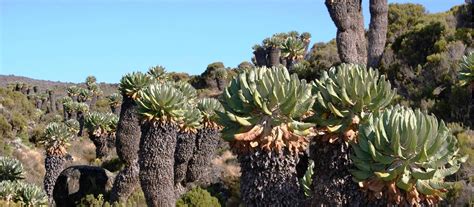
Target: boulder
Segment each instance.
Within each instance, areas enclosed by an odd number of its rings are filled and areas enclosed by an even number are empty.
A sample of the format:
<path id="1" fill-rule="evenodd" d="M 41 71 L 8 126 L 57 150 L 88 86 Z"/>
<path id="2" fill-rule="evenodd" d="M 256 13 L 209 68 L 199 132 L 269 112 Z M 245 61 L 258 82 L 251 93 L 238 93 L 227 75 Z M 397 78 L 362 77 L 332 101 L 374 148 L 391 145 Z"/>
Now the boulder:
<path id="1" fill-rule="evenodd" d="M 75 203 L 79 203 L 81 199 L 87 195 L 92 194 L 96 196 L 100 194 L 107 196 L 109 192 L 112 188 L 114 179 L 114 175 L 107 170 L 100 167 L 79 165 L 80 166 L 72 166 L 65 169 L 61 173 L 57 179 L 53 192 L 53 197 L 57 207 L 68 206 L 75 206 Z"/>

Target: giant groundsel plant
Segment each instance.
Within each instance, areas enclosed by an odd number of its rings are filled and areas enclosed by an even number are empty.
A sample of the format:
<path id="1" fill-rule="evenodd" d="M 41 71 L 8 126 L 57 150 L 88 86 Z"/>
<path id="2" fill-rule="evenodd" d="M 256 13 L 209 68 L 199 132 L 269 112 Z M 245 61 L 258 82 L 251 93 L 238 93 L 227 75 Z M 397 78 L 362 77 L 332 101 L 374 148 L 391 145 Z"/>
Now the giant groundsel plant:
<path id="1" fill-rule="evenodd" d="M 385 79 L 385 75 L 379 75 L 378 71 L 371 68 L 367 69 L 363 66 L 352 64 L 341 64 L 340 66 L 331 68 L 328 72 L 324 72 L 321 78 L 313 82 L 313 91 L 317 100 L 313 107 L 315 114 L 312 118 L 328 134 L 333 134 L 344 133 L 344 137 L 346 141 L 352 139 L 356 136 L 357 126 L 360 121 L 365 119 L 370 113 L 378 111 L 388 105 L 396 94 L 395 89 L 392 89 L 389 81 Z"/>
<path id="2" fill-rule="evenodd" d="M 351 157 L 354 162 L 355 168 L 351 172 L 362 188 L 369 193 L 369 197 L 381 198 L 386 199 L 392 204 L 401 204 L 406 201 L 412 206 L 422 203 L 435 204 L 452 183 L 444 181 L 446 176 L 454 174 L 460 168 L 460 164 L 466 161 L 467 157 L 461 157 L 458 153 L 457 140 L 450 132 L 443 121 L 439 122 L 435 116 L 425 114 L 418 110 L 414 111 L 397 105 L 388 109 L 383 112 L 375 114 L 369 117 L 367 123 L 361 124 L 359 137 L 357 143 L 352 144 L 354 152 Z"/>
<path id="3" fill-rule="evenodd" d="M 238 150 L 248 150 L 254 148 L 260 148 L 269 151 L 274 150 L 278 152 L 285 147 L 291 151 L 296 153 L 305 149 L 307 145 L 308 141 L 305 136 L 309 134 L 313 125 L 309 123 L 305 123 L 300 120 L 309 110 L 315 101 L 311 93 L 311 85 L 304 80 L 301 80 L 295 75 L 290 76 L 285 68 L 272 68 L 260 67 L 240 74 L 232 80 L 230 84 L 223 93 L 223 105 L 225 109 L 225 113 L 219 113 L 221 124 L 224 128 L 222 132 L 224 139 L 238 145 Z"/>

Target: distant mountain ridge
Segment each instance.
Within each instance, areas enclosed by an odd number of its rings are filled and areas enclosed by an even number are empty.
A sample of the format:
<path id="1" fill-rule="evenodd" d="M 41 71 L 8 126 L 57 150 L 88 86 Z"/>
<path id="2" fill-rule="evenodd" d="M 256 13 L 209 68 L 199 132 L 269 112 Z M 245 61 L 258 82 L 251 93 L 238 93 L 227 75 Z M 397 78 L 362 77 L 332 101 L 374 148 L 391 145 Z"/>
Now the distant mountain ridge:
<path id="1" fill-rule="evenodd" d="M 59 90 L 59 94 L 64 94 L 65 96 L 65 90 L 68 86 L 75 85 L 79 85 L 83 87 L 85 87 L 85 83 L 81 83 L 63 82 L 59 81 L 41 80 L 27 77 L 23 76 L 9 75 L 0 75 L 0 87 L 7 87 L 8 83 L 21 82 L 26 83 L 31 86 L 38 86 L 40 92 L 41 91 L 46 91 L 46 89 L 55 89 L 55 92 Z M 115 92 L 119 84 L 115 84 L 103 83 L 104 82 L 100 83 L 99 84 L 101 88 L 104 92 L 104 94 L 109 94 Z"/>

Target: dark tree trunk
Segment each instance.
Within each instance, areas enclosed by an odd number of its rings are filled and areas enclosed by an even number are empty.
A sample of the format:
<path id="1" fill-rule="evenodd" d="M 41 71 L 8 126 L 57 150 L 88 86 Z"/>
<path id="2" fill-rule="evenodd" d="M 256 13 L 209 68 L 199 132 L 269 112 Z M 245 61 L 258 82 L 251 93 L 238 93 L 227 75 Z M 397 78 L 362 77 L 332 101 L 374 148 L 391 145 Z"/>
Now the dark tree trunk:
<path id="1" fill-rule="evenodd" d="M 108 149 L 113 151 L 113 148 L 115 148 L 116 139 L 116 135 L 114 134 L 109 134 L 107 137 L 107 147 L 110 148 Z"/>
<path id="2" fill-rule="evenodd" d="M 55 96 L 54 91 L 48 91 L 49 97 L 50 109 L 51 111 L 49 112 L 55 113 L 56 111 L 56 107 L 55 102 L 56 104 L 56 100 Z"/>
<path id="3" fill-rule="evenodd" d="M 174 207 L 176 204 L 176 199 L 174 191 L 174 156 L 176 145 L 176 139 L 178 128 L 176 125 L 169 123 L 144 123 L 142 130 L 142 134 L 140 142 L 139 159 L 140 171 L 139 173 L 140 183 L 146 199 L 147 205 L 150 207 Z"/>
<path id="4" fill-rule="evenodd" d="M 192 158 L 196 143 L 196 134 L 192 133 L 183 132 L 179 132 L 177 136 L 177 141 L 175 155 L 174 176 L 174 180 L 175 184 L 179 184 L 180 182 L 184 187 L 186 183 L 181 183 L 185 180 L 188 167 L 188 163 L 190 160 Z"/>
<path id="5" fill-rule="evenodd" d="M 211 174 L 208 172 L 213 157 L 214 157 L 216 151 L 219 144 L 220 134 L 217 129 L 208 128 L 204 128 L 198 130 L 196 137 L 196 146 L 194 150 L 193 155 L 191 159 L 188 164 L 188 167 L 186 175 L 188 177 L 186 178 L 188 182 L 199 181 L 197 180 L 204 181 L 208 179 L 204 176 Z"/>
<path id="6" fill-rule="evenodd" d="M 352 180 L 352 176 L 348 170 L 351 168 L 352 162 L 349 158 L 350 150 L 350 146 L 340 139 L 334 143 L 330 143 L 326 141 L 322 141 L 317 136 L 311 145 L 310 155 L 314 162 L 313 187 L 313 195 L 311 203 L 311 206 L 365 206 L 364 202 L 365 198 L 364 194 L 360 191 L 357 183 Z"/>
<path id="7" fill-rule="evenodd" d="M 123 100 L 120 113 L 120 117 L 117 128 L 115 144 L 118 157 L 125 163 L 125 168 L 120 172 L 115 181 L 111 194 L 111 201 L 113 202 L 127 200 L 130 195 L 130 192 L 133 192 L 139 183 L 138 153 L 141 134 L 140 121 L 137 112 L 137 105 L 130 97 L 123 97 Z M 135 170 L 135 166 L 137 166 Z"/>
<path id="8" fill-rule="evenodd" d="M 336 39 L 339 56 L 342 62 L 347 63 L 366 64 L 367 60 L 367 47 L 366 43 L 362 10 L 361 4 L 362 0 L 343 0 L 345 1 L 326 0 L 325 3 L 331 17 L 337 28 L 337 34 Z"/>
<path id="9" fill-rule="evenodd" d="M 65 156 L 46 155 L 45 162 L 45 175 L 44 180 L 43 182 L 45 191 L 48 197 L 49 203 L 52 203 L 53 199 L 52 197 L 55 184 L 56 181 L 59 175 L 64 168 L 66 163 L 66 161 Z"/>
<path id="10" fill-rule="evenodd" d="M 367 64 L 369 67 L 378 68 L 385 46 L 387 33 L 388 19 L 388 5 L 387 0 L 370 0 L 370 12 L 371 16 L 368 34 L 368 59 Z"/>
<path id="11" fill-rule="evenodd" d="M 298 159 L 298 155 L 291 155 L 285 148 L 281 153 L 271 152 L 271 153 L 258 150 L 254 152 L 238 155 L 238 159 L 240 163 L 242 174 L 240 180 L 240 187 L 241 197 L 244 205 L 249 207 L 256 206 L 302 206 L 304 199 L 304 194 L 299 185 L 296 169 Z"/>
<path id="12" fill-rule="evenodd" d="M 96 136 L 91 133 L 93 132 L 89 132 L 89 137 L 94 144 L 96 148 L 96 158 L 98 158 L 100 159 L 107 156 L 109 152 L 108 143 L 108 141 L 106 137 L 99 136 L 99 137 Z"/>
<path id="13" fill-rule="evenodd" d="M 92 98 L 89 104 L 90 108 L 93 109 L 94 108 L 96 103 L 98 99 L 98 95 L 92 95 Z"/>
<path id="14" fill-rule="evenodd" d="M 128 97 L 124 97 L 123 102 L 121 108 L 120 117 L 117 128 L 116 135 L 116 149 L 118 157 L 126 164 L 132 164 L 138 160 L 138 154 L 140 139 L 141 135 L 140 122 L 137 112 L 138 107 L 134 101 Z"/>
<path id="15" fill-rule="evenodd" d="M 42 104 L 41 100 L 36 100 L 35 102 L 35 106 L 37 109 L 41 109 Z"/>
<path id="16" fill-rule="evenodd" d="M 257 66 L 262 67 L 267 65 L 267 60 L 266 55 L 267 53 L 265 49 L 260 47 L 261 48 L 257 48 L 253 53 L 254 53 Z"/>
<path id="17" fill-rule="evenodd" d="M 38 86 L 34 86 L 33 88 L 33 92 L 36 93 L 38 93 L 39 89 L 38 91 Z"/>
<path id="18" fill-rule="evenodd" d="M 267 67 L 279 66 L 278 65 L 280 64 L 280 60 L 281 52 L 280 48 L 276 47 L 268 47 L 267 50 Z"/>
<path id="19" fill-rule="evenodd" d="M 134 162 L 134 163 L 125 166 L 123 170 L 119 172 L 115 179 L 115 180 L 111 193 L 110 197 L 111 203 L 118 202 L 126 202 L 129 197 L 135 190 L 135 189 L 139 187 L 139 167 L 138 162 Z"/>
<path id="20" fill-rule="evenodd" d="M 77 136 L 83 136 L 84 122 L 85 122 L 84 118 L 84 114 L 81 112 L 77 112 L 77 120 L 79 123 L 79 131 Z"/>

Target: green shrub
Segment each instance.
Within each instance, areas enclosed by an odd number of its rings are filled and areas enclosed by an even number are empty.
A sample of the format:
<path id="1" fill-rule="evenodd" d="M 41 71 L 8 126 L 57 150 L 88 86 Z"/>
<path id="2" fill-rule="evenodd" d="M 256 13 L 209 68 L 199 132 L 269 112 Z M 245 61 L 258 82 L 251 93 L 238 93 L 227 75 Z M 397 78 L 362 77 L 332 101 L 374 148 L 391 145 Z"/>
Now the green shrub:
<path id="1" fill-rule="evenodd" d="M 176 206 L 179 207 L 214 207 L 221 206 L 219 203 L 217 198 L 213 197 L 205 190 L 198 187 L 193 189 L 185 194 L 177 201 Z"/>
<path id="2" fill-rule="evenodd" d="M 1 114 L 0 115 L 0 136 L 5 137 L 9 137 L 11 136 L 10 132 L 11 133 L 12 128 L 7 119 Z"/>

